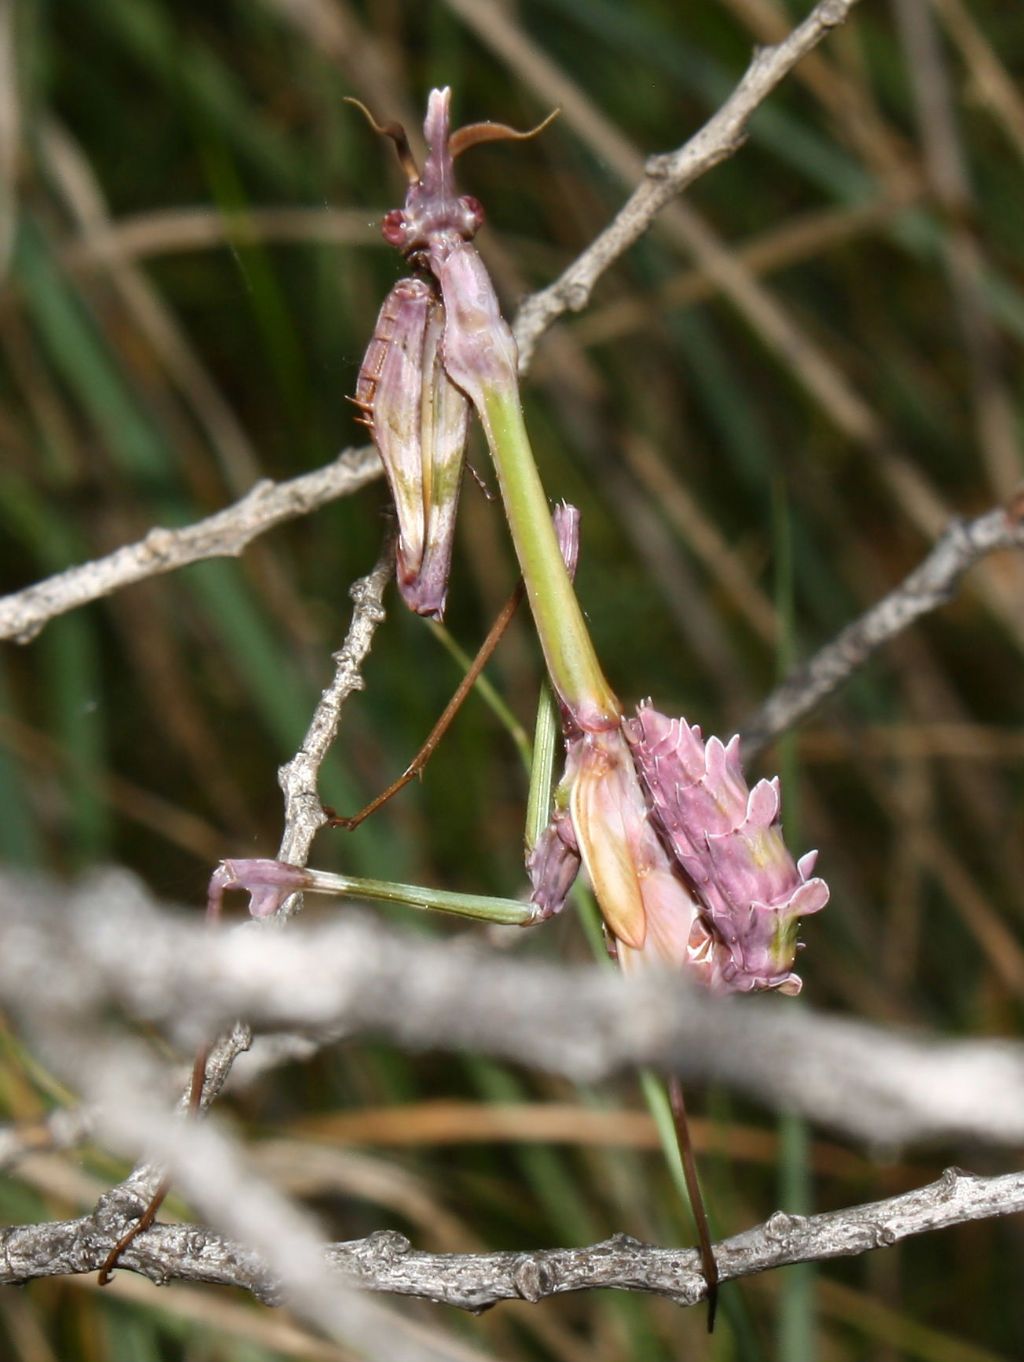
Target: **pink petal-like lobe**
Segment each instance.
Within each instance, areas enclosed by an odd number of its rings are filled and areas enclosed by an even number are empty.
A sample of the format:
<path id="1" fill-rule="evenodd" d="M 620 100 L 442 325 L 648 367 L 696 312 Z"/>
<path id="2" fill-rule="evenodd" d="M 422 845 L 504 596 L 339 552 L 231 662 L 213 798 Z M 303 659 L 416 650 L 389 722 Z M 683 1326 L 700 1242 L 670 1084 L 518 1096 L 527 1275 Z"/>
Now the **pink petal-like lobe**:
<path id="1" fill-rule="evenodd" d="M 728 954 L 728 961 L 715 976 L 732 992 L 775 987 L 785 992 L 799 992 L 800 980 L 792 971 L 800 919 L 823 909 L 830 895 L 824 880 L 812 876 L 816 856 L 810 852 L 795 863 L 783 840 L 780 820 L 781 794 L 778 778 L 760 781 L 748 791 L 740 766 L 738 737 L 724 745 L 714 736 L 703 744 L 699 730 L 644 705 L 634 720 L 624 721 L 624 729 L 642 783 L 664 839 L 700 900 L 703 922 Z"/>

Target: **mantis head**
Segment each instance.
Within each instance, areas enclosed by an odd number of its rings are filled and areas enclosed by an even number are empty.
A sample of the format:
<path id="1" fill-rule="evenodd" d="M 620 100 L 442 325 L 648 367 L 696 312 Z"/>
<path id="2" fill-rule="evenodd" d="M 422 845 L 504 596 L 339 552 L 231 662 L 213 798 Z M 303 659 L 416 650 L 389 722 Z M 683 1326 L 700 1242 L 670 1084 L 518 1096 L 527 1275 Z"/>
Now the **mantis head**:
<path id="1" fill-rule="evenodd" d="M 484 208 L 474 196 L 459 194 L 455 185 L 454 162 L 466 149 L 483 142 L 501 140 L 526 140 L 538 134 L 558 115 L 556 110 L 532 130 L 522 133 L 506 125 L 489 122 L 472 124 L 450 132 L 450 87 L 430 92 L 423 134 L 429 150 L 420 172 L 403 126 L 395 121 L 380 125 L 360 102 L 349 97 L 347 101 L 360 108 L 376 132 L 392 139 L 409 183 L 404 208 L 389 211 L 381 222 L 384 239 L 417 264 L 418 258 L 441 233 L 466 241 L 472 240 L 485 220 Z"/>

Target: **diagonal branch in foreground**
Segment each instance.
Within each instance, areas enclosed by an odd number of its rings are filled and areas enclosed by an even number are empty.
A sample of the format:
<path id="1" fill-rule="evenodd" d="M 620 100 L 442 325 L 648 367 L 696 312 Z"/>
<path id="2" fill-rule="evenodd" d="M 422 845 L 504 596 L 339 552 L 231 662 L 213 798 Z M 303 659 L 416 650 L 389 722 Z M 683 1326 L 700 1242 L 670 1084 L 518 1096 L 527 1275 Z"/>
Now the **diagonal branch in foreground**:
<path id="1" fill-rule="evenodd" d="M 361 1240 L 325 1245 L 323 1254 L 345 1284 L 372 1291 L 422 1298 L 476 1312 L 505 1300 L 539 1301 L 549 1296 L 595 1289 L 616 1289 L 665 1296 L 681 1306 L 695 1305 L 704 1295 L 697 1250 L 656 1247 L 622 1235 L 585 1247 L 473 1254 L 441 1254 L 416 1251 L 400 1233 L 382 1232 Z M 983 1178 L 951 1167 L 935 1183 L 883 1200 L 807 1218 L 776 1212 L 766 1222 L 714 1246 L 722 1282 L 753 1275 L 790 1264 L 855 1256 L 922 1234 L 960 1224 L 1024 1211 L 1024 1172 Z M 198 1226 L 157 1224 L 126 1249 L 121 1265 L 160 1283 L 183 1280 L 241 1287 L 267 1303 L 279 1303 L 281 1291 L 261 1259 L 248 1248 Z M 76 1220 L 17 1227 L 0 1232 L 0 1285 L 97 1269 L 109 1249 L 109 1237 L 100 1231 L 93 1216 Z"/>
<path id="2" fill-rule="evenodd" d="M 216 1122 L 168 1122 L 166 1108 L 146 1095 L 162 1087 L 163 1074 L 146 1047 L 131 1039 L 110 1048 L 98 1018 L 82 1018 L 78 1031 L 71 1035 L 62 1020 L 39 1018 L 33 1037 L 42 1056 L 56 1060 L 56 1072 L 74 1078 L 92 1108 L 97 1136 L 104 1146 L 123 1154 L 152 1147 L 198 1213 L 236 1246 L 239 1254 L 255 1264 L 299 1316 L 363 1356 L 383 1355 L 391 1362 L 451 1362 L 452 1349 L 437 1326 L 426 1337 L 405 1315 L 338 1278 L 323 1252 L 324 1235 L 312 1213 L 282 1193 L 248 1166 L 237 1141 Z M 92 1214 L 63 1227 L 69 1234 L 59 1236 L 70 1252 L 89 1257 L 98 1242 L 115 1243 L 118 1257 L 135 1238 L 124 1239 L 124 1229 L 136 1222 L 139 1207 L 128 1204 L 121 1188 L 103 1195 Z M 24 1250 L 42 1252 L 53 1226 L 39 1226 L 44 1241 L 0 1238 L 0 1278 Z M 189 1243 L 189 1253 L 198 1253 L 198 1245 Z"/>
<path id="3" fill-rule="evenodd" d="M 765 701 L 741 730 L 744 753 L 749 758 L 797 723 L 836 690 L 881 647 L 926 614 L 950 602 L 964 574 L 981 559 L 996 551 L 1024 548 L 1024 495 L 970 520 L 954 520 L 921 563 L 902 582 L 793 673 Z"/>

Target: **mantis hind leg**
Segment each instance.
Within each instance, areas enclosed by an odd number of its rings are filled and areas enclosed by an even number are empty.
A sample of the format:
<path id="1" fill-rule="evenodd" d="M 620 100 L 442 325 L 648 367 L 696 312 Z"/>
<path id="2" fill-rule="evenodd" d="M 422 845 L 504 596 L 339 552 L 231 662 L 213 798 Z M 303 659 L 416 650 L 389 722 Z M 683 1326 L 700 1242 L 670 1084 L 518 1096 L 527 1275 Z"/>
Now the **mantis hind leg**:
<path id="1" fill-rule="evenodd" d="M 385 804 L 422 772 L 495 650 L 524 596 L 524 586 L 521 579 L 503 607 L 451 699 L 421 747 L 403 773 L 380 794 L 352 816 L 341 816 L 328 809 L 329 825 L 353 830 Z"/>
<path id="2" fill-rule="evenodd" d="M 708 1217 L 698 1177 L 681 1082 L 675 1076 L 668 1081 L 668 1095 L 691 1209 L 697 1232 L 701 1266 L 707 1286 L 707 1301 L 708 1305 L 707 1328 L 709 1334 L 713 1332 L 718 1298 L 719 1274 L 713 1251 Z"/>

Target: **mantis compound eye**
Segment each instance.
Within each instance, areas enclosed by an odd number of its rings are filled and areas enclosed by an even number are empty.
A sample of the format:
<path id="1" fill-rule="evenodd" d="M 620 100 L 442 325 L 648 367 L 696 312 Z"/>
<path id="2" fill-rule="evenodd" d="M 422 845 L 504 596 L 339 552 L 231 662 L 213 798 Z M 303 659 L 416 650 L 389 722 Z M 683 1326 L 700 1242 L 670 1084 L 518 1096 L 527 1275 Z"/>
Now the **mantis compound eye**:
<path id="1" fill-rule="evenodd" d="M 461 218 L 459 226 L 461 234 L 468 240 L 475 236 L 485 221 L 485 210 L 478 199 L 470 195 L 464 195 L 458 201 Z"/>
<path id="2" fill-rule="evenodd" d="M 394 209 L 385 214 L 381 224 L 382 235 L 387 244 L 401 249 L 405 245 L 408 229 L 408 224 L 405 213 L 400 209 Z"/>

